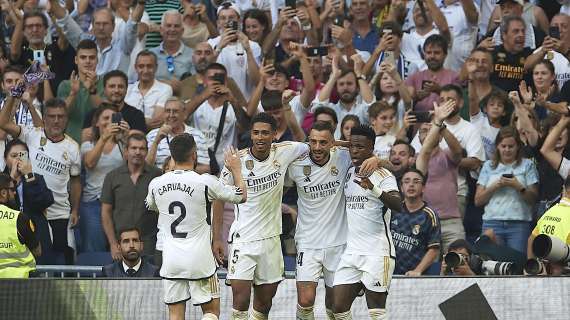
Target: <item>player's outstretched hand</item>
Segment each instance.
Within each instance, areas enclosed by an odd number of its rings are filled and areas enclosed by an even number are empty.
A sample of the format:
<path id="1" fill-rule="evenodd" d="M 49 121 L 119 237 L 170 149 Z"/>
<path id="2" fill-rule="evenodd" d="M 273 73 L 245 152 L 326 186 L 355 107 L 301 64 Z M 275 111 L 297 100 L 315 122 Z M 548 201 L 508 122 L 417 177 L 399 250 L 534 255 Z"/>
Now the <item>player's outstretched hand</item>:
<path id="1" fill-rule="evenodd" d="M 369 158 L 365 160 L 364 160 L 360 167 L 358 174 L 359 176 L 368 177 L 375 171 L 379 169 L 379 164 L 378 166 L 379 161 L 377 157 L 373 156 Z"/>
<path id="2" fill-rule="evenodd" d="M 370 181 L 368 177 L 360 177 L 360 180 L 356 179 L 352 180 L 356 183 L 365 189 L 371 190 L 373 189 L 373 185 L 371 181 Z"/>
<path id="3" fill-rule="evenodd" d="M 221 240 L 214 240 L 212 244 L 212 248 L 213 254 L 215 258 L 219 265 L 221 265 L 223 264 L 224 254 L 224 246 Z"/>
<path id="4" fill-rule="evenodd" d="M 241 164 L 239 155 L 237 149 L 236 150 L 233 146 L 229 146 L 231 147 L 227 148 L 224 154 L 224 158 L 225 166 L 228 167 L 233 174 L 240 171 L 241 169 Z"/>

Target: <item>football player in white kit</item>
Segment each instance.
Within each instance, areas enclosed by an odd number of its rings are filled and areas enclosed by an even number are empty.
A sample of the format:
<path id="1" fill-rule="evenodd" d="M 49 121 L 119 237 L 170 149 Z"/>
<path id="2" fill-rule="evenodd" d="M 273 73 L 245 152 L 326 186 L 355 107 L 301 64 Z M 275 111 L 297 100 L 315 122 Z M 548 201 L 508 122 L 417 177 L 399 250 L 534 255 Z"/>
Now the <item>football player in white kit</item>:
<path id="1" fill-rule="evenodd" d="M 284 181 L 288 166 L 296 159 L 308 151 L 308 146 L 303 143 L 294 142 L 272 143 L 276 133 L 276 123 L 273 117 L 266 113 L 260 113 L 253 117 L 251 131 L 252 147 L 239 152 L 242 168 L 242 174 L 247 186 L 248 202 L 235 206 L 235 219 L 231 227 L 228 242 L 230 243 L 229 254 L 228 278 L 231 282 L 233 297 L 233 307 L 231 319 L 247 319 L 252 285 L 254 294 L 251 320 L 267 319 L 278 284 L 283 279 L 284 265 L 281 249 L 280 235 L 282 231 L 282 218 L 281 205 Z M 223 168 L 220 179 L 231 185 L 232 177 L 227 168 Z M 217 255 L 222 250 L 219 241 L 214 243 L 214 251 Z"/>
<path id="2" fill-rule="evenodd" d="M 352 319 L 350 309 L 352 304 L 362 287 L 365 293 L 370 318 L 374 320 L 381 319 L 386 319 L 386 300 L 395 262 L 395 252 L 389 227 L 390 226 L 391 210 L 401 210 L 401 201 L 396 180 L 392 173 L 388 170 L 383 168 L 377 170 L 370 176 L 361 175 L 359 169 L 364 160 L 371 156 L 374 148 L 375 136 L 374 132 L 370 127 L 362 125 L 352 128 L 350 142 L 350 153 L 354 167 L 349 168 L 344 189 L 348 227 L 347 245 L 335 274 L 333 293 L 334 297 L 333 309 L 335 319 L 341 320 Z"/>
<path id="3" fill-rule="evenodd" d="M 309 136 L 310 154 L 302 156 L 289 166 L 286 185 L 290 180 L 296 184 L 298 195 L 298 212 L 295 237 L 297 249 L 297 261 L 296 272 L 298 304 L 297 309 L 297 320 L 313 320 L 315 315 L 313 311 L 317 285 L 322 274 L 326 289 L 325 302 L 327 318 L 333 320 L 332 303 L 333 305 L 332 292 L 334 275 L 346 244 L 347 223 L 346 221 L 344 192 L 345 177 L 352 163 L 348 148 L 335 146 L 334 132 L 335 128 L 328 122 L 318 121 L 312 126 Z M 362 163 L 361 170 L 370 174 L 378 168 L 378 160 L 375 156 Z"/>
<path id="4" fill-rule="evenodd" d="M 158 223 L 162 231 L 163 243 L 163 263 L 159 274 L 163 277 L 164 301 L 169 307 L 170 320 L 184 319 L 185 315 L 186 301 L 192 298 L 193 305 L 200 305 L 203 312 L 203 319 L 213 320 L 218 319 L 220 313 L 218 280 L 216 274 L 217 265 L 212 251 L 210 222 L 211 201 L 217 199 L 235 203 L 243 203 L 247 198 L 244 181 L 241 177 L 241 167 L 237 150 L 230 148 L 225 152 L 225 164 L 229 172 L 234 178 L 235 186 L 224 185 L 213 176 L 206 174 L 200 175 L 194 171 L 197 161 L 196 143 L 188 132 L 174 137 L 169 146 L 172 158 L 175 164 L 173 170 L 153 179 L 149 185 L 149 190 L 146 200 L 147 205 L 150 209 L 159 213 Z"/>

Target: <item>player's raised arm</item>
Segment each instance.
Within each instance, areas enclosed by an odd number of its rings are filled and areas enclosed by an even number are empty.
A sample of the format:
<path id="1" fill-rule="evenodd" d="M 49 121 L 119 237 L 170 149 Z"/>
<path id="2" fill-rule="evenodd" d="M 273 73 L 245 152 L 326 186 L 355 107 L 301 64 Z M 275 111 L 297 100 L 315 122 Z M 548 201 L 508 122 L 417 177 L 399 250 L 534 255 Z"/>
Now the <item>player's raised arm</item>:
<path id="1" fill-rule="evenodd" d="M 247 189 L 243 178 L 241 172 L 241 163 L 239 155 L 238 150 L 231 146 L 225 151 L 225 155 L 224 159 L 225 165 L 231 173 L 233 177 L 234 184 L 238 189 L 242 191 L 242 199 L 241 204 L 247 200 Z"/>

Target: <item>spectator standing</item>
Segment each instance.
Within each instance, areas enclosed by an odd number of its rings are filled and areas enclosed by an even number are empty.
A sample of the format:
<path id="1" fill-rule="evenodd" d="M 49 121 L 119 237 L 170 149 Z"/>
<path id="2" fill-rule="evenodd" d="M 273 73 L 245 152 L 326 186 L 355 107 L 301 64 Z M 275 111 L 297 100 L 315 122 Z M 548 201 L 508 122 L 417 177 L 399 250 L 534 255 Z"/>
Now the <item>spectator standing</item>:
<path id="1" fill-rule="evenodd" d="M 140 237 L 144 244 L 143 255 L 150 256 L 154 255 L 157 230 L 157 220 L 155 216 L 148 214 L 144 202 L 150 181 L 162 173 L 160 169 L 146 164 L 145 159 L 148 151 L 146 137 L 139 133 L 133 133 L 127 138 L 126 149 L 126 163 L 110 172 L 105 176 L 100 200 L 102 205 L 101 214 L 104 231 L 114 260 L 121 260 L 120 245 L 117 239 L 118 231 L 124 228 L 134 226 L 140 229 Z"/>
<path id="2" fill-rule="evenodd" d="M 475 200 L 476 206 L 485 206 L 485 212 L 483 216 L 483 230 L 493 229 L 498 239 L 508 246 L 522 253 L 526 253 L 526 241 L 530 233 L 530 222 L 532 218 L 532 209 L 535 203 L 537 195 L 538 174 L 535 165 L 528 159 L 523 158 L 521 153 L 522 143 L 515 129 L 511 127 L 505 127 L 498 133 L 495 145 L 497 149 L 493 160 L 486 161 L 479 176 Z"/>
<path id="3" fill-rule="evenodd" d="M 138 78 L 136 82 L 128 85 L 127 92 L 124 99 L 125 103 L 138 109 L 143 112 L 145 119 L 146 127 L 150 130 L 159 127 L 162 123 L 162 115 L 166 101 L 173 95 L 172 87 L 156 79 L 156 75 L 158 63 L 156 54 L 149 51 L 141 51 L 137 56 L 135 62 L 135 68 Z"/>
<path id="4" fill-rule="evenodd" d="M 9 174 L 15 185 L 16 196 L 14 200 L 15 207 L 14 208 L 27 215 L 34 224 L 37 238 L 43 251 L 43 255 L 35 257 L 37 264 L 56 264 L 52 250 L 52 242 L 48 222 L 45 215 L 45 210 L 54 203 L 53 193 L 48 188 L 42 175 L 33 172 L 31 163 L 29 157 L 29 150 L 26 144 L 20 140 L 15 139 L 8 142 L 4 153 L 4 157 L 6 164 L 5 174 Z"/>
<path id="5" fill-rule="evenodd" d="M 189 0 L 183 0 L 182 3 L 184 9 L 183 24 L 184 31 L 182 37 L 182 42 L 193 50 L 197 44 L 202 42 L 213 36 L 217 36 L 217 31 L 215 25 L 210 21 L 206 11 L 206 7 L 203 3 L 198 4 L 194 4 Z"/>
<path id="6" fill-rule="evenodd" d="M 162 37 L 162 42 L 156 47 L 149 50 L 157 56 L 158 67 L 156 73 L 156 79 L 161 81 L 171 86 L 174 93 L 177 94 L 180 89 L 180 82 L 183 77 L 192 73 L 192 49 L 188 47 L 182 42 L 183 28 L 183 17 L 181 13 L 175 10 L 169 10 L 164 13 L 161 22 L 160 30 Z"/>
<path id="7" fill-rule="evenodd" d="M 14 200 L 15 186 L 8 175 L 0 174 L 0 209 L 3 213 L 3 217 L 0 221 L 0 240 L 3 245 L 0 249 L 0 278 L 28 278 L 30 273 L 35 270 L 36 264 L 34 256 L 41 256 L 41 246 L 36 237 L 34 229 L 34 225 L 27 215 L 10 207 Z"/>
<path id="8" fill-rule="evenodd" d="M 78 50 L 78 46 L 82 39 L 89 38 L 93 38 L 97 44 L 97 49 L 98 59 L 96 71 L 96 75 L 103 75 L 109 71 L 119 69 L 126 73 L 129 67 L 130 55 L 135 45 L 137 33 L 137 25 L 141 20 L 144 10 L 144 1 L 137 3 L 126 26 L 125 32 L 117 37 L 113 38 L 113 33 L 115 25 L 115 18 L 111 9 L 107 8 L 101 8 L 94 12 L 93 16 L 92 27 L 93 36 L 82 31 L 79 26 L 60 4 L 58 0 L 50 0 L 51 11 L 57 19 L 57 24 L 62 30 L 70 45 Z"/>
<path id="9" fill-rule="evenodd" d="M 520 17 L 526 31 L 524 38 L 524 47 L 528 47 L 532 49 L 538 48 L 543 43 L 545 35 L 543 31 L 539 28 L 534 26 L 531 22 L 525 19 L 526 18 L 524 12 L 525 0 L 498 0 L 497 3 L 500 7 L 501 13 L 501 20 L 504 20 L 507 16 Z M 493 34 L 493 39 L 496 45 L 500 45 L 505 41 L 502 35 L 505 31 L 504 30 L 505 26 L 501 23 L 495 30 Z M 489 29 L 492 30 L 490 24 Z"/>
<path id="10" fill-rule="evenodd" d="M 80 232 L 81 238 L 81 251 L 86 252 L 96 252 L 107 251 L 107 244 L 101 220 L 101 205 L 100 201 L 103 183 L 106 175 L 114 169 L 122 165 L 123 161 L 124 140 L 128 134 L 128 124 L 123 119 L 118 123 L 112 121 L 114 115 L 117 111 L 116 107 L 107 103 L 103 103 L 94 111 L 91 138 L 81 144 L 81 152 L 83 163 L 85 167 L 85 183 L 82 196 Z"/>
<path id="11" fill-rule="evenodd" d="M 167 11 L 173 11 L 182 12 L 182 1 L 178 0 L 149 0 L 144 2 L 144 10 L 148 13 L 150 20 L 149 29 L 146 35 L 146 41 L 145 45 L 147 50 L 159 46 L 162 40 L 161 27 L 160 28 L 161 22 L 163 17 Z"/>
<path id="12" fill-rule="evenodd" d="M 52 190 L 55 202 L 45 212 L 52 231 L 53 251 L 63 252 L 66 264 L 72 264 L 74 259 L 75 240 L 71 228 L 76 226 L 79 221 L 79 205 L 82 191 L 80 174 L 81 162 L 78 144 L 64 133 L 66 129 L 68 119 L 65 104 L 61 99 L 48 100 L 45 104 L 43 127 L 36 127 L 16 125 L 9 118 L 18 99 L 9 96 L 4 107 L 0 112 L 0 127 L 13 137 L 18 138 L 28 144 L 33 171 L 43 176 L 49 189 Z"/>
<path id="13" fill-rule="evenodd" d="M 428 206 L 422 198 L 425 185 L 426 184 L 425 177 L 419 170 L 411 169 L 404 173 L 402 180 L 402 189 L 404 196 L 404 200 L 401 212 L 394 212 L 391 218 L 391 226 L 392 236 L 396 253 L 396 262 L 394 274 L 404 274 L 410 276 L 421 276 L 438 259 L 440 252 L 441 233 L 439 220 L 434 210 Z"/>
<path id="14" fill-rule="evenodd" d="M 246 11 L 244 15 L 242 29 L 249 39 L 257 43 L 261 46 L 271 30 L 269 23 L 268 17 L 264 11 L 257 9 L 251 9 Z"/>
<path id="15" fill-rule="evenodd" d="M 104 266 L 102 272 L 104 277 L 116 278 L 135 277 L 146 278 L 153 277 L 157 277 L 160 270 L 146 259 L 141 256 L 144 246 L 144 244 L 141 239 L 141 232 L 136 228 L 131 227 L 124 229 L 119 232 L 119 240 L 120 252 L 122 259 L 111 264 Z"/>
<path id="16" fill-rule="evenodd" d="M 371 6 L 370 1 L 366 0 L 352 0 L 350 6 L 349 10 L 352 16 L 352 20 L 351 27 L 353 36 L 352 42 L 355 49 L 368 52 L 371 54 L 374 50 L 380 37 L 378 28 L 372 24 L 372 22 L 370 18 L 372 9 Z"/>

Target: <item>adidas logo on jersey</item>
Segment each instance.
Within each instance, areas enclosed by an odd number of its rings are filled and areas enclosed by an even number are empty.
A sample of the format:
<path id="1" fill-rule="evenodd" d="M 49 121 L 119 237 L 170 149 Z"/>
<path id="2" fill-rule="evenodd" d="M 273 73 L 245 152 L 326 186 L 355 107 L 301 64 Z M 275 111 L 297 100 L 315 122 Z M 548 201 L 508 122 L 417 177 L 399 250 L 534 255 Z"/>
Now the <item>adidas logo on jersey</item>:
<path id="1" fill-rule="evenodd" d="M 311 182 L 310 177 L 307 176 L 304 180 L 306 182 Z"/>
<path id="2" fill-rule="evenodd" d="M 248 177 L 253 177 L 256 175 L 252 172 L 251 171 L 248 175 Z"/>
<path id="3" fill-rule="evenodd" d="M 373 286 L 376 287 L 381 287 L 382 286 L 380 282 L 378 280 L 376 283 L 375 282 Z"/>

